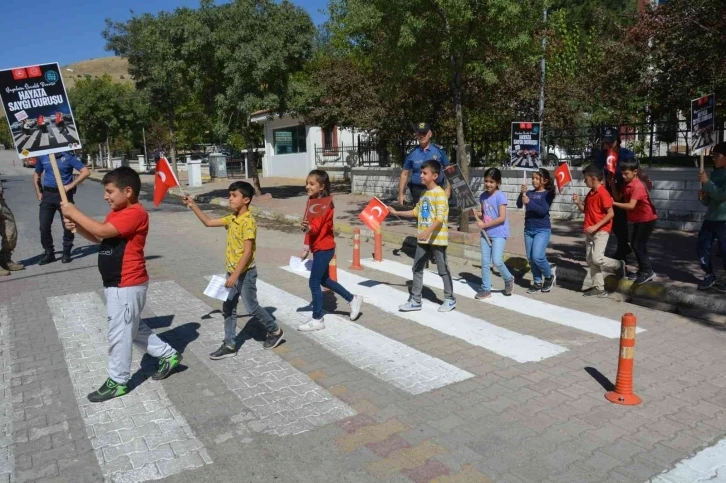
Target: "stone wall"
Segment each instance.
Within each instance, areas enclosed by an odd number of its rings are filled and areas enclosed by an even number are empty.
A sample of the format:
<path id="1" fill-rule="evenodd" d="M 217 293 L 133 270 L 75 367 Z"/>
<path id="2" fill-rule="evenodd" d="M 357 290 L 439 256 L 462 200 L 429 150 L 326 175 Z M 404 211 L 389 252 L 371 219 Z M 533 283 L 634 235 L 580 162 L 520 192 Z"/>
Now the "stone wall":
<path id="1" fill-rule="evenodd" d="M 649 193 L 659 215 L 658 227 L 676 229 L 686 231 L 695 231 L 699 229 L 705 210 L 698 200 L 697 193 L 700 188 L 697 168 L 657 169 L 646 170 L 653 183 L 653 188 Z M 397 197 L 401 168 L 353 168 L 351 172 L 352 178 L 352 192 L 358 194 L 366 194 L 385 199 L 391 199 Z M 588 191 L 579 168 L 572 168 L 573 182 L 565 188 L 564 194 L 557 196 L 551 208 L 551 217 L 556 218 L 581 218 L 582 216 L 571 201 L 572 194 L 585 195 Z M 523 171 L 508 170 L 502 173 L 502 191 L 506 193 L 510 201 L 510 206 L 514 209 L 523 179 Z M 470 169 L 471 187 L 477 197 L 483 188 L 483 168 Z"/>

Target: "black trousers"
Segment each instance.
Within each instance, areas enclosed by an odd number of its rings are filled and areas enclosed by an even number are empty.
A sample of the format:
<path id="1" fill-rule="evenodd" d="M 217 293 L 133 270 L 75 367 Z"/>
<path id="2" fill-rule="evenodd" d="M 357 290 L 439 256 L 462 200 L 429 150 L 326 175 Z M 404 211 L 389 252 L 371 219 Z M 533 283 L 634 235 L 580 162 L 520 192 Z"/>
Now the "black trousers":
<path id="1" fill-rule="evenodd" d="M 409 183 L 408 186 L 410 190 L 414 205 L 418 204 L 420 199 L 423 194 L 427 189 L 424 185 L 420 185 Z"/>
<path id="2" fill-rule="evenodd" d="M 623 259 L 633 250 L 629 243 L 629 234 L 627 216 L 626 210 L 614 207 L 614 214 L 612 232 L 615 236 L 617 241 L 617 246 L 614 258 L 618 259 L 622 258 Z"/>
<path id="3" fill-rule="evenodd" d="M 57 211 L 62 221 L 62 216 L 60 208 L 61 199 L 60 193 L 44 190 L 39 209 L 39 220 L 41 240 L 41 244 L 46 252 L 54 251 L 54 245 L 52 235 L 52 224 Z M 74 238 L 74 234 L 63 226 L 63 250 L 68 252 L 72 249 Z M 75 190 L 71 190 L 67 195 L 68 201 L 72 203 Z"/>
<path id="4" fill-rule="evenodd" d="M 656 220 L 642 223 L 633 223 L 631 239 L 631 244 L 637 260 L 638 266 L 638 274 L 649 274 L 652 270 L 652 268 L 648 253 L 648 249 L 647 244 L 655 226 Z"/>

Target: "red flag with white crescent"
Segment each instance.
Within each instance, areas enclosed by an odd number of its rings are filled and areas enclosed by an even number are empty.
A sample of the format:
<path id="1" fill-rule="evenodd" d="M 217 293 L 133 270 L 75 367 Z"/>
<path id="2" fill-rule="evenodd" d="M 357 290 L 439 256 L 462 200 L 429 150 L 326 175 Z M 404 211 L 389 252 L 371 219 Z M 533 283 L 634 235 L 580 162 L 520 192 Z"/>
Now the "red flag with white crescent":
<path id="1" fill-rule="evenodd" d="M 607 153 L 606 163 L 605 167 L 607 171 L 614 175 L 617 167 L 618 161 L 619 151 L 610 149 Z"/>
<path id="2" fill-rule="evenodd" d="M 562 193 L 563 188 L 572 181 L 571 172 L 568 163 L 561 163 L 555 171 L 555 179 L 559 192 Z"/>
<path id="3" fill-rule="evenodd" d="M 332 196 L 328 196 L 326 197 L 313 199 L 309 199 L 307 205 L 306 212 L 304 216 L 308 220 L 312 219 L 321 218 L 326 215 L 327 212 L 330 208 L 332 201 Z"/>
<path id="4" fill-rule="evenodd" d="M 169 188 L 177 187 L 181 186 L 166 157 L 162 157 L 157 163 L 155 172 L 154 195 L 154 199 L 153 201 L 155 206 L 159 205 L 165 196 Z"/>
<path id="5" fill-rule="evenodd" d="M 389 214 L 389 209 L 382 201 L 375 197 L 374 197 L 359 215 L 360 220 L 373 231 L 376 231 L 380 226 L 383 221 Z"/>

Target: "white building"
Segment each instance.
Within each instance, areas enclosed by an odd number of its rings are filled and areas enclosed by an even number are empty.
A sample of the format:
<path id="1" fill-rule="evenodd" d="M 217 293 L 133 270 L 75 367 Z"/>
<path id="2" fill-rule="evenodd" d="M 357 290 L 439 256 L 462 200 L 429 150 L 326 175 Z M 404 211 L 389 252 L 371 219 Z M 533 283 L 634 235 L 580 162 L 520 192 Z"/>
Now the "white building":
<path id="1" fill-rule="evenodd" d="M 252 114 L 250 120 L 264 125 L 265 152 L 262 164 L 262 177 L 305 178 L 310 170 L 318 168 L 324 169 L 335 168 L 341 171 L 351 163 L 348 157 L 352 155 L 353 146 L 358 144 L 359 140 L 365 134 L 349 129 L 342 129 L 335 127 L 324 129 L 318 126 L 305 125 L 302 118 L 274 114 L 269 111 L 259 111 Z"/>

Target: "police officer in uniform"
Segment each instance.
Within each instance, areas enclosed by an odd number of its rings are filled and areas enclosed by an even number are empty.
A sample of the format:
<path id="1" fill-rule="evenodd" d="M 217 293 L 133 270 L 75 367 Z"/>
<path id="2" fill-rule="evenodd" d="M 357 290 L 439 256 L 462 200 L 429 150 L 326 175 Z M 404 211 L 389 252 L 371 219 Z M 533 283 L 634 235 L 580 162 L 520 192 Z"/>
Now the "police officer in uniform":
<path id="1" fill-rule="evenodd" d="M 0 276 L 9 276 L 11 271 L 16 271 L 24 269 L 24 265 L 16 263 L 11 259 L 12 253 L 16 247 L 18 235 L 13 213 L 9 208 L 4 198 L 4 190 L 0 182 L 0 235 L 2 238 L 2 243 L 0 249 Z"/>
<path id="2" fill-rule="evenodd" d="M 449 160 L 443 150 L 431 142 L 432 133 L 429 124 L 421 122 L 415 125 L 414 133 L 419 145 L 408 154 L 405 160 L 400 177 L 398 203 L 404 205 L 405 190 L 407 183 L 410 190 L 414 205 L 418 203 L 419 199 L 426 190 L 425 186 L 422 182 L 420 177 L 421 173 L 421 165 L 428 160 L 435 160 L 439 162 L 443 168 L 450 164 Z M 438 184 L 444 188 L 448 197 L 451 195 L 451 189 L 449 185 L 443 186 L 444 176 L 442 169 L 438 179 Z"/>
<path id="3" fill-rule="evenodd" d="M 90 172 L 80 160 L 70 152 L 56 154 L 56 160 L 63 185 L 58 188 L 49 156 L 45 155 L 37 157 L 37 162 L 33 178 L 33 182 L 40 205 L 39 214 L 41 241 L 44 251 L 39 264 L 44 265 L 55 261 L 54 245 L 51 231 L 53 219 L 57 210 L 62 220 L 60 206 L 61 200 L 60 189 L 64 189 L 67 195 L 68 201 L 72 203 L 78 185 L 90 176 Z M 64 227 L 62 263 L 69 263 L 71 259 L 71 252 L 74 238 L 74 234 Z M 80 171 L 80 175 L 74 179 L 74 170 Z"/>

